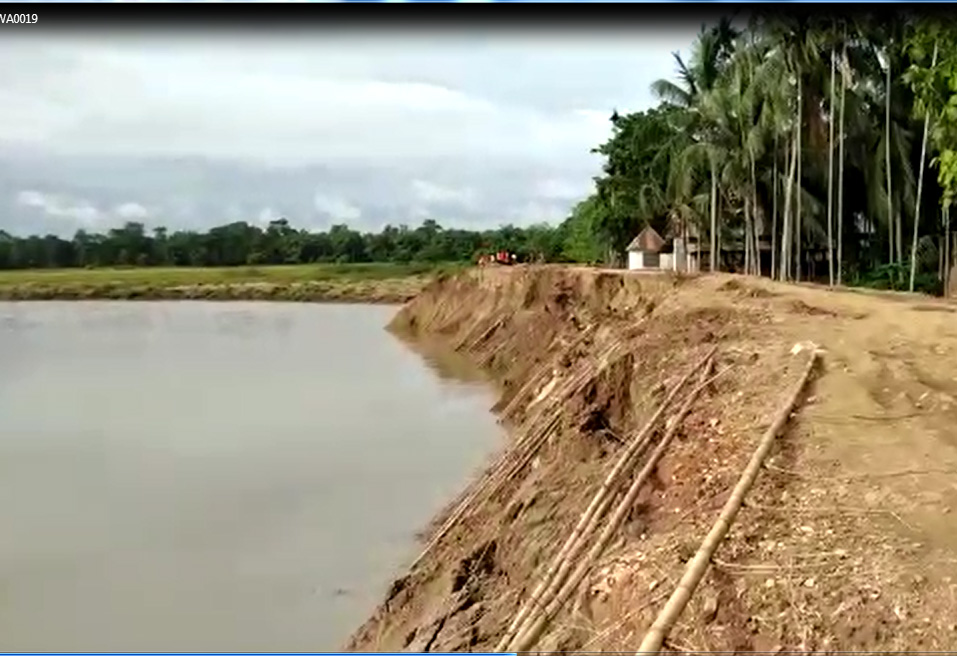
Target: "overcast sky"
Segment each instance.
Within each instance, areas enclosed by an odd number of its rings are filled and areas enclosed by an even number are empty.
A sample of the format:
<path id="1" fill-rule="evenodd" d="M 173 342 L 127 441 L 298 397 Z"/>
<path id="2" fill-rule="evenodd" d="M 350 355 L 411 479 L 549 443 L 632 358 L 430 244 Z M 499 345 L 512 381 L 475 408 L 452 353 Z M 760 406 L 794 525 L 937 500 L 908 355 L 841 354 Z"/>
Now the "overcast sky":
<path id="1" fill-rule="evenodd" d="M 104 229 L 130 219 L 173 227 L 206 227 L 234 220 L 263 221 L 286 215 L 294 225 L 319 229 L 341 221 L 366 229 L 433 218 L 446 225 L 479 226 L 561 220 L 575 202 L 588 193 L 601 162 L 588 151 L 608 137 L 610 112 L 642 110 L 654 104 L 650 82 L 674 74 L 673 50 L 688 51 L 701 22 L 691 21 L 682 26 L 637 28 L 632 32 L 563 34 L 401 32 L 394 35 L 326 32 L 258 35 L 132 33 L 123 36 L 28 32 L 5 34 L 0 47 L 0 228 L 19 234 L 39 232 L 73 233 L 77 228 Z"/>

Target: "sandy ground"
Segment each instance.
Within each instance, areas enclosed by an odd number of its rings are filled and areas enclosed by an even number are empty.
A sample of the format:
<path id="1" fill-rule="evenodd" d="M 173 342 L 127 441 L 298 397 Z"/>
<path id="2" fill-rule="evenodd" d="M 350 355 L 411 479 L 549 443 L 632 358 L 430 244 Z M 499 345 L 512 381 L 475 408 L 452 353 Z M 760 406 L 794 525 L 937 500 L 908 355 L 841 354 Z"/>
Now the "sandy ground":
<path id="1" fill-rule="evenodd" d="M 757 483 L 667 645 L 670 650 L 786 651 L 935 650 L 957 645 L 957 526 L 951 514 L 957 503 L 957 307 L 924 297 L 835 291 L 734 276 L 707 276 L 691 279 L 552 267 L 479 270 L 434 284 L 401 312 L 395 329 L 437 337 L 488 370 L 502 387 L 499 409 L 517 444 L 532 434 L 548 434 L 546 445 L 497 492 L 469 511 L 410 572 L 392 585 L 382 606 L 351 639 L 348 649 L 383 650 L 477 651 L 492 649 L 589 501 L 620 448 L 651 413 L 663 391 L 711 345 L 717 345 L 719 367 L 734 367 L 698 400 L 621 530 L 534 647 L 538 650 L 634 651 L 714 520 L 758 441 L 804 365 L 793 345 L 809 341 L 824 349 L 824 364 L 785 434 L 779 438 Z"/>

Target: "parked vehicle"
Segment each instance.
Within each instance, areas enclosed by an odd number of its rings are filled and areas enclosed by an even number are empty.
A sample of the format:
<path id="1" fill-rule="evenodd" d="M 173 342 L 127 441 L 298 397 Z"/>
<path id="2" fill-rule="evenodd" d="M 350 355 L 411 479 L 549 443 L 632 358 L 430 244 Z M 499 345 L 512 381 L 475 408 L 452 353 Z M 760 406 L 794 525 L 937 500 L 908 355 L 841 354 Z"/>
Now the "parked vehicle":
<path id="1" fill-rule="evenodd" d="M 517 258 L 516 254 L 509 251 L 499 251 L 493 254 L 484 254 L 478 257 L 478 266 L 486 266 L 490 264 L 505 265 L 512 265 L 517 263 Z"/>

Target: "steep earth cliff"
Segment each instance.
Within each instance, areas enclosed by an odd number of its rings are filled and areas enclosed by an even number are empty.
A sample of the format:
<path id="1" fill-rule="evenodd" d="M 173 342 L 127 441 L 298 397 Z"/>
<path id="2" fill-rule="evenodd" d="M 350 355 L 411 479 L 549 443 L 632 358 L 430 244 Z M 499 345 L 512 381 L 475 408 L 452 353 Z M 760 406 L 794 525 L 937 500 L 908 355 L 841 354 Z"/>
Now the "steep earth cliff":
<path id="1" fill-rule="evenodd" d="M 555 267 L 476 270 L 435 282 L 398 314 L 394 330 L 441 340 L 491 372 L 502 391 L 496 410 L 510 430 L 510 445 L 435 519 L 423 545 L 423 555 L 387 591 L 382 605 L 346 645 L 353 650 L 476 651 L 502 648 L 519 612 L 538 622 L 521 647 L 532 651 L 635 651 L 714 521 L 769 423 L 803 371 L 811 348 L 823 348 L 823 364 L 784 433 L 777 439 L 743 508 L 668 640 L 666 649 L 729 651 L 940 650 L 957 645 L 957 530 L 949 512 L 957 500 L 957 381 L 954 377 L 957 325 L 954 307 L 909 296 L 881 297 L 726 276 L 685 279 Z M 610 473 L 671 391 L 688 375 L 682 397 L 647 434 L 644 463 L 653 476 L 639 480 L 620 523 L 608 512 L 593 529 L 609 539 L 566 563 L 561 595 L 535 595 L 540 583 L 556 576 L 553 563 Z M 609 494 L 609 503 L 620 506 L 629 482 L 641 477 L 639 462 Z M 698 366 L 714 351 L 709 370 Z M 647 461 L 655 451 L 664 455 L 656 464 Z M 702 379 L 698 396 L 689 392 Z"/>

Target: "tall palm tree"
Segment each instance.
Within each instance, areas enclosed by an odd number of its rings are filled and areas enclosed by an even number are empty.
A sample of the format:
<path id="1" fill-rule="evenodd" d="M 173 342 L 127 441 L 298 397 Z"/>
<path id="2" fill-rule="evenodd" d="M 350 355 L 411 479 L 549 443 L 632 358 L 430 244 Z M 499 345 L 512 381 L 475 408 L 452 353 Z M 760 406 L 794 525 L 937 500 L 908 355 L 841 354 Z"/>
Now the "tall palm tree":
<path id="1" fill-rule="evenodd" d="M 884 56 L 886 71 L 885 94 L 885 159 L 888 231 L 888 263 L 894 264 L 894 244 L 895 236 L 892 187 L 891 156 L 891 139 L 890 135 L 891 127 L 892 72 L 893 65 L 892 50 L 892 43 L 890 40 L 884 50 Z"/>
<path id="2" fill-rule="evenodd" d="M 931 112 L 931 106 L 924 106 L 924 122 L 917 193 L 914 215 L 914 224 L 910 266 L 909 291 L 913 293 L 915 283 L 917 259 L 917 251 L 919 227 L 919 221 L 923 188 L 923 182 L 925 170 L 926 154 Z M 936 67 L 938 52 L 938 44 L 935 40 L 931 65 L 931 71 Z"/>
<path id="3" fill-rule="evenodd" d="M 805 204 L 809 197 L 806 185 L 806 173 L 803 161 L 807 150 L 804 141 L 805 131 L 821 123 L 819 106 L 821 95 L 815 86 L 820 75 L 818 71 L 823 60 L 821 49 L 823 33 L 816 20 L 798 15 L 785 16 L 778 14 L 763 19 L 762 27 L 766 37 L 776 45 L 772 50 L 777 52 L 787 73 L 779 78 L 781 87 L 776 97 L 790 107 L 793 117 L 793 124 L 789 135 L 798 143 L 789 146 L 785 140 L 785 151 L 795 152 L 794 173 L 788 175 L 789 184 L 793 185 L 791 203 L 785 198 L 785 213 L 793 212 L 793 216 L 784 218 L 781 252 L 783 260 L 786 248 L 789 252 L 781 270 L 786 279 L 801 277 L 802 237 L 807 232 Z"/>
<path id="4" fill-rule="evenodd" d="M 652 85 L 652 92 L 665 102 L 688 110 L 693 118 L 690 127 L 693 141 L 699 144 L 708 142 L 706 124 L 701 119 L 700 107 L 706 95 L 714 89 L 720 79 L 733 48 L 733 40 L 738 34 L 731 26 L 729 19 L 722 19 L 718 25 L 709 29 L 703 26 L 693 47 L 690 65 L 685 63 L 679 53 L 673 53 L 678 69 L 680 85 L 665 79 L 655 81 Z M 717 271 L 718 231 L 718 169 L 720 165 L 719 151 L 709 147 L 707 157 L 711 182 L 710 270 Z M 694 161 L 690 157 L 684 161 Z"/>
<path id="5" fill-rule="evenodd" d="M 835 79 L 836 55 L 833 43 L 831 47 L 830 88 L 829 119 L 828 166 L 828 197 L 827 220 L 828 263 L 829 283 L 832 287 L 835 281 L 834 270 L 833 214 L 834 150 L 835 98 Z"/>
<path id="6" fill-rule="evenodd" d="M 841 59 L 841 91 L 838 145 L 839 149 L 838 166 L 837 232 L 837 248 L 836 281 L 838 285 L 842 285 L 843 253 L 843 219 L 844 177 L 845 115 L 846 95 L 850 74 L 846 43 L 846 29 L 845 31 L 845 44 Z"/>

